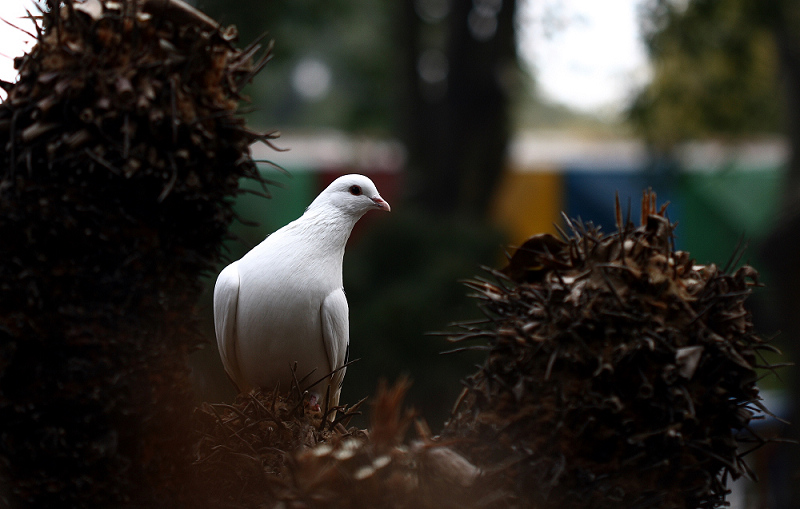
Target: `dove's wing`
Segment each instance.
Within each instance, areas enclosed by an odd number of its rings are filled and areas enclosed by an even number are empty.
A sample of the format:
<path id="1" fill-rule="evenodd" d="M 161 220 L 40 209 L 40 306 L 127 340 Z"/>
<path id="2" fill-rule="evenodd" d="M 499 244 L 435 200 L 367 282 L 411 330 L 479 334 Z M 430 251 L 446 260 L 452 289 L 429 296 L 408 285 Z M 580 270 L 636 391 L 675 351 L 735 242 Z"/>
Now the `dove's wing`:
<path id="1" fill-rule="evenodd" d="M 321 314 L 322 332 L 325 349 L 327 353 L 331 371 L 344 365 L 347 361 L 349 342 L 349 313 L 347 300 L 343 288 L 338 288 L 327 296 L 324 300 L 321 307 Z M 331 387 L 331 402 L 333 406 L 338 405 L 339 395 L 346 368 L 338 371 L 334 374 L 330 383 Z"/>
<path id="2" fill-rule="evenodd" d="M 215 329 L 218 347 L 223 365 L 228 375 L 241 391 L 246 388 L 240 386 L 242 379 L 239 368 L 236 354 L 237 344 L 237 338 L 236 321 L 239 295 L 240 279 L 237 263 L 232 263 L 223 270 L 218 277 L 215 287 L 213 300 Z"/>

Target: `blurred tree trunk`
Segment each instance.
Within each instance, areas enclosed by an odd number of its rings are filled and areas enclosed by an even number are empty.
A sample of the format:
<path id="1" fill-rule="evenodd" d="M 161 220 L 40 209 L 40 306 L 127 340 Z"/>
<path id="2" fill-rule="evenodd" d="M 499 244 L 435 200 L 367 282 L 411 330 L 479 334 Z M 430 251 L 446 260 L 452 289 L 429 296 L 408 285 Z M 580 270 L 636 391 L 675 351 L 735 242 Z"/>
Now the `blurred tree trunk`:
<path id="1" fill-rule="evenodd" d="M 787 104 L 787 135 L 791 150 L 787 178 L 786 192 L 784 207 L 800 212 L 800 165 L 800 29 L 800 4 L 794 0 L 785 0 L 776 3 L 776 9 L 770 13 L 769 20 L 776 39 L 785 84 Z"/>
<path id="2" fill-rule="evenodd" d="M 509 97 L 517 66 L 514 26 L 516 0 L 503 0 L 496 2 L 450 2 L 449 12 L 441 19 L 424 19 L 420 11 L 424 1 L 407 0 L 402 4 L 398 40 L 404 71 L 399 115 L 403 140 L 409 150 L 411 199 L 431 213 L 461 213 L 478 217 L 485 215 L 492 195 L 503 169 L 509 136 Z"/>
<path id="3" fill-rule="evenodd" d="M 800 4 L 794 0 L 784 0 L 771 3 L 767 19 L 777 42 L 786 94 L 786 133 L 790 151 L 785 180 L 781 214 L 773 230 L 762 248 L 762 252 L 774 275 L 774 284 L 777 297 L 775 313 L 778 328 L 781 332 L 780 341 L 788 360 L 797 363 L 800 358 L 800 37 Z M 800 394 L 800 373 L 796 366 L 782 373 L 787 379 L 791 426 L 787 427 L 784 437 L 800 441 L 800 406 L 797 401 Z M 794 507 L 792 502 L 800 499 L 800 456 L 794 450 L 786 454 L 788 462 L 785 482 L 789 491 L 785 499 L 777 500 L 776 507 Z"/>

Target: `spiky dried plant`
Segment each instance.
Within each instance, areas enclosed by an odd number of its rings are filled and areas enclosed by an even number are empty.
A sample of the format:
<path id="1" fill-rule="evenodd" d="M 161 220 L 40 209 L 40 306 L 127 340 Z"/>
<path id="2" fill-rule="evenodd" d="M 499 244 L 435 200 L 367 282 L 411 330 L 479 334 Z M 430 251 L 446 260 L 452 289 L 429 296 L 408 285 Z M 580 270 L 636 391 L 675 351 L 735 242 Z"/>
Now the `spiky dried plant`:
<path id="1" fill-rule="evenodd" d="M 508 481 L 522 504 L 540 507 L 585 507 L 712 508 L 724 505 L 725 480 L 749 473 L 739 445 L 764 442 L 749 425 L 754 415 L 768 412 L 761 403 L 756 381 L 761 350 L 772 349 L 754 331 L 746 301 L 757 281 L 757 271 L 748 265 L 736 269 L 697 264 L 687 252 L 675 250 L 672 225 L 663 208 L 657 209 L 655 193 L 644 193 L 640 227 L 625 219 L 617 201 L 617 231 L 606 235 L 593 225 L 567 220 L 568 233 L 561 232 L 561 239 L 547 234 L 533 236 L 518 249 L 502 271 L 491 271 L 494 279 L 479 278 L 469 283 L 488 319 L 480 324 L 464 324 L 465 331 L 452 339 L 482 338 L 488 342 L 488 357 L 479 370 L 465 380 L 466 387 L 442 435 L 472 440 L 475 444 L 462 450 L 480 466 L 495 464 L 510 458 Z"/>
<path id="2" fill-rule="evenodd" d="M 365 399 L 350 407 L 324 408 L 313 407 L 309 404 L 308 391 L 302 389 L 308 377 L 299 380 L 293 368 L 294 386 L 288 391 L 282 391 L 278 388 L 272 391 L 253 390 L 248 393 L 240 393 L 232 404 L 203 404 L 195 410 L 194 426 L 197 437 L 194 448 L 193 475 L 196 487 L 197 503 L 202 507 L 260 507 L 268 501 L 277 502 L 276 492 L 284 485 L 282 480 L 293 457 L 299 451 L 346 437 L 365 440 L 366 432 L 353 428 L 346 428 L 353 416 L 360 415 L 359 409 Z M 339 412 L 335 419 L 327 418 L 335 411 Z"/>
<path id="3" fill-rule="evenodd" d="M 273 507 L 361 508 L 366 507 L 401 508 L 428 508 L 499 507 L 508 494 L 495 480 L 455 451 L 452 444 L 434 438 L 423 421 L 416 421 L 417 438 L 408 443 L 406 436 L 414 418 L 414 412 L 404 407 L 403 402 L 410 383 L 401 378 L 394 386 L 379 385 L 372 410 L 369 431 L 346 427 L 348 419 L 357 412 L 361 402 L 350 408 L 340 409 L 342 422 L 330 423 L 321 412 L 309 411 L 300 393 L 256 392 L 239 396 L 232 405 L 205 405 L 198 410 L 196 423 L 200 437 L 196 451 L 195 472 L 200 500 L 197 507 L 261 508 Z"/>
<path id="4" fill-rule="evenodd" d="M 246 128 L 239 109 L 242 88 L 261 68 L 270 56 L 258 43 L 238 50 L 235 27 L 223 28 L 179 0 L 49 1 L 40 16 L 35 16 L 36 42 L 30 52 L 14 61 L 20 75 L 14 83 L 0 83 L 9 96 L 0 105 L 0 363 L 0 450 L 5 468 L 1 474 L 13 500 L 39 507 L 97 507 L 132 503 L 155 507 L 174 507 L 182 495 L 181 477 L 189 463 L 191 402 L 186 354 L 202 340 L 192 329 L 194 302 L 200 290 L 199 277 L 219 262 L 241 176 L 260 178 L 248 146 L 257 139 L 269 143 L 274 135 L 257 133 Z"/>

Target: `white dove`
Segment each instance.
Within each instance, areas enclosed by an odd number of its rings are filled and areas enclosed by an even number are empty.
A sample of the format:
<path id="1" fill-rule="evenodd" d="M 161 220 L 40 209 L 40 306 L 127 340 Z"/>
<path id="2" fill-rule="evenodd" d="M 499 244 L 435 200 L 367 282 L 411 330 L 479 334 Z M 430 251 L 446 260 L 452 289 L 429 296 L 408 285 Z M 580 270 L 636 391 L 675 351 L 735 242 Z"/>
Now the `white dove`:
<path id="1" fill-rule="evenodd" d="M 297 363 L 297 375 L 301 377 L 315 369 L 311 382 L 343 366 L 349 353 L 349 310 L 343 287 L 342 266 L 346 243 L 356 222 L 368 211 L 374 209 L 390 211 L 390 206 L 379 194 L 373 182 L 364 175 L 351 174 L 337 178 L 312 202 L 301 217 L 273 233 L 241 258 L 221 271 L 215 285 L 213 306 L 216 336 L 222 362 L 227 373 L 241 392 L 255 388 L 273 389 L 278 385 L 286 391 L 293 385 L 291 366 Z M 310 390 L 313 404 L 329 393 L 328 409 L 338 404 L 345 369 L 340 369 Z"/>

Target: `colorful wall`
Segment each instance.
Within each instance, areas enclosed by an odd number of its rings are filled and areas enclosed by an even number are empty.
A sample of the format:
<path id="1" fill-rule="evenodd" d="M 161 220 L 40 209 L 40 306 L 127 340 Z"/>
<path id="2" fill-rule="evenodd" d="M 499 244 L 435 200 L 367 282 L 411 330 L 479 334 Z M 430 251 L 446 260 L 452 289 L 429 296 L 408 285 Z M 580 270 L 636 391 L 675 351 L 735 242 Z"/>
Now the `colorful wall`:
<path id="1" fill-rule="evenodd" d="M 491 211 L 493 221 L 508 232 L 512 245 L 518 245 L 531 235 L 543 232 L 556 233 L 554 224 L 562 224 L 561 213 L 600 225 L 607 231 L 614 228 L 614 199 L 617 192 L 624 210 L 630 202 L 631 218 L 638 219 L 642 191 L 650 187 L 657 192 L 659 204 L 669 200 L 668 212 L 671 220 L 678 222 L 676 242 L 679 248 L 689 250 L 700 263 L 725 263 L 742 237 L 753 246 L 763 238 L 777 212 L 783 168 L 787 158 L 787 149 L 780 140 L 764 140 L 735 145 L 716 143 L 689 143 L 680 148 L 672 161 L 653 161 L 643 143 L 633 140 L 586 139 L 559 133 L 537 133 L 518 136 L 510 146 L 508 167 L 501 180 Z M 305 207 L 328 183 L 341 174 L 355 172 L 369 174 L 390 204 L 399 199 L 406 153 L 398 142 L 353 138 L 337 133 L 304 137 L 288 137 L 277 142 L 288 151 L 278 152 L 259 145 L 253 146 L 254 158 L 273 161 L 288 170 L 288 176 L 265 163 L 261 165 L 263 175 L 284 185 L 284 189 L 270 188 L 272 200 L 265 200 L 255 195 L 240 196 L 238 211 L 245 220 L 260 222 L 259 228 L 234 227 L 234 233 L 252 245 L 270 232 L 302 214 Z M 255 182 L 247 182 L 244 187 L 261 190 Z"/>
<path id="2" fill-rule="evenodd" d="M 679 248 L 689 250 L 699 262 L 725 263 L 742 237 L 753 246 L 764 237 L 777 212 L 783 168 L 787 158 L 786 146 L 780 141 L 768 140 L 736 145 L 709 143 L 689 143 L 678 150 L 673 161 L 654 161 L 641 142 L 626 140 L 587 140 L 558 135 L 522 135 L 511 144 L 509 170 L 504 176 L 497 194 L 492 212 L 494 220 L 508 231 L 514 243 L 519 244 L 532 234 L 540 232 L 555 232 L 554 224 L 563 224 L 559 214 L 564 211 L 568 216 L 601 225 L 607 231 L 614 228 L 614 197 L 617 192 L 624 210 L 631 203 L 631 217 L 637 221 L 642 191 L 650 187 L 657 192 L 659 204 L 669 200 L 668 213 L 672 221 L 677 221 L 676 241 Z"/>

